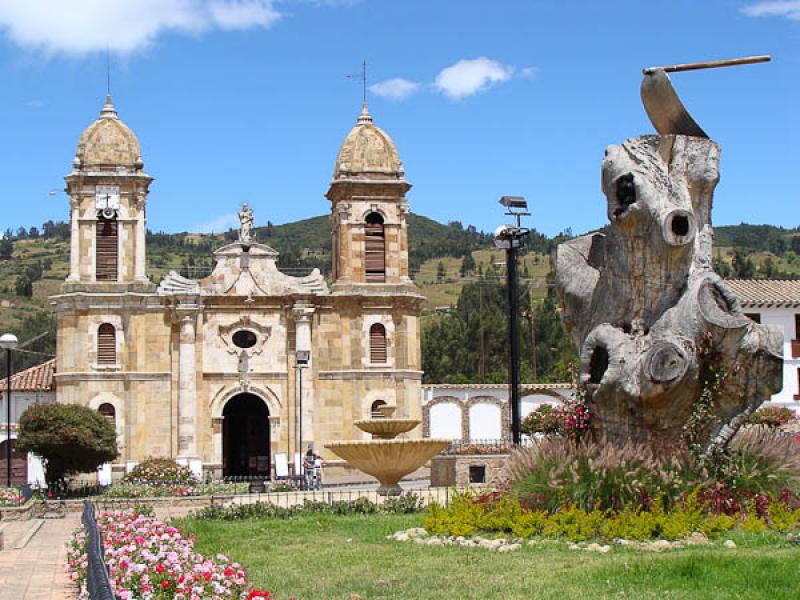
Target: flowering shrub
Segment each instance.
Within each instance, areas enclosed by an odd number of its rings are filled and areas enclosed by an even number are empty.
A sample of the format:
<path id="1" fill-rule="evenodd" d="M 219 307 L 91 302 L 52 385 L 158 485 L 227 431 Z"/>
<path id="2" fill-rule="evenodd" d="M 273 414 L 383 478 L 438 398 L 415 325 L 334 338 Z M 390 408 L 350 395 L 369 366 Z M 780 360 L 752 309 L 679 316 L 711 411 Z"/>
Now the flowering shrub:
<path id="1" fill-rule="evenodd" d="M 194 537 L 185 538 L 178 529 L 155 519 L 128 511 L 102 514 L 97 521 L 104 541 L 105 558 L 114 592 L 123 600 L 179 600 L 269 598 L 269 593 L 254 590 L 248 594 L 245 568 L 218 553 L 213 561 L 194 551 Z M 80 588 L 80 600 L 87 600 L 86 580 L 87 572 L 86 535 L 83 529 L 74 534 L 68 548 L 67 572 Z"/>
<path id="2" fill-rule="evenodd" d="M 22 504 L 24 500 L 23 497 L 18 494 L 16 490 L 7 488 L 0 488 L 0 506 L 9 506 L 7 505 L 16 506 Z"/>
<path id="3" fill-rule="evenodd" d="M 565 409 L 561 406 L 553 406 L 549 404 L 542 404 L 536 409 L 529 413 L 521 423 L 521 431 L 529 435 L 540 434 L 548 435 L 551 434 L 564 434 Z"/>
<path id="4" fill-rule="evenodd" d="M 238 494 L 247 493 L 248 483 L 226 483 L 164 486 L 160 485 L 137 484 L 120 482 L 104 489 L 102 495 L 111 498 L 135 498 L 158 497 L 180 497 L 205 495 Z"/>
<path id="5" fill-rule="evenodd" d="M 149 458 L 140 463 L 123 478 L 123 483 L 140 484 L 155 486 L 188 486 L 200 483 L 199 478 L 187 467 L 179 464 L 173 460 L 164 458 Z"/>
<path id="6" fill-rule="evenodd" d="M 500 442 L 498 443 L 470 443 L 468 444 L 454 443 L 445 450 L 444 454 L 455 455 L 479 455 L 506 454 L 510 453 L 513 445 Z"/>
<path id="7" fill-rule="evenodd" d="M 797 419 L 796 412 L 786 407 L 768 406 L 760 409 L 754 412 L 749 418 L 748 423 L 754 425 L 762 425 L 773 428 L 783 426 Z"/>

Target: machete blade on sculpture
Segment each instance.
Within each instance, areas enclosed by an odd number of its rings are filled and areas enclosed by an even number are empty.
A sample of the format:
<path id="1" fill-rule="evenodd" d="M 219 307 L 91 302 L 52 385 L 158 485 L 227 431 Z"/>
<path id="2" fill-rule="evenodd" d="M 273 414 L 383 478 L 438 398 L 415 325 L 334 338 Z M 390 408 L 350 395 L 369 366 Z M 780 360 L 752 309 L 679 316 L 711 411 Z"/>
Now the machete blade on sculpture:
<path id="1" fill-rule="evenodd" d="M 641 98 L 649 118 L 658 133 L 662 135 L 685 135 L 697 137 L 708 138 L 708 136 L 687 111 L 673 87 L 670 78 L 664 70 L 656 69 L 645 73 L 641 86 Z"/>
<path id="2" fill-rule="evenodd" d="M 674 89 L 667 73 L 710 68 L 715 68 L 757 63 L 771 61 L 769 56 L 763 55 L 731 59 L 674 65 L 661 67 L 651 67 L 643 69 L 644 77 L 640 88 L 641 96 L 645 109 L 652 124 L 660 135 L 684 135 L 703 138 L 709 137 L 692 117 L 685 107 Z"/>

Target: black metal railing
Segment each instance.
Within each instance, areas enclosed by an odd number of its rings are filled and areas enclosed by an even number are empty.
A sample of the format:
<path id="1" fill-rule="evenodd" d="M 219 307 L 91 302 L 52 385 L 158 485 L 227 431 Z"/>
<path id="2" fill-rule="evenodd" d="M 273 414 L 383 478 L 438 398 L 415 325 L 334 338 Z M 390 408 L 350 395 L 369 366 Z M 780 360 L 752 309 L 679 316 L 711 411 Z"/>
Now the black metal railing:
<path id="1" fill-rule="evenodd" d="M 502 454 L 509 453 L 516 447 L 511 439 L 500 438 L 498 439 L 479 439 L 453 440 L 447 448 L 441 452 L 445 455 L 468 455 L 491 454 Z M 527 446 L 530 442 L 523 439 L 521 446 Z"/>
<path id="2" fill-rule="evenodd" d="M 87 557 L 87 589 L 90 600 L 119 600 L 119 597 L 114 594 L 105 560 L 101 533 L 97 525 L 94 506 L 90 501 L 86 499 L 82 516 L 82 523 L 86 530 L 87 535 L 86 539 L 87 545 L 86 549 Z"/>

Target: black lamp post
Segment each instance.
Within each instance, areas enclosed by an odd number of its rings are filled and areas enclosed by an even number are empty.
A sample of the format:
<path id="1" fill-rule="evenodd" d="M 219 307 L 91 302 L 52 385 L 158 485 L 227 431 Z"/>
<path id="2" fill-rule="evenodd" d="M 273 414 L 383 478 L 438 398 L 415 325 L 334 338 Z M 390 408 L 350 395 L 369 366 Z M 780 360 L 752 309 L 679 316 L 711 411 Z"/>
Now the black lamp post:
<path id="1" fill-rule="evenodd" d="M 6 391 L 5 395 L 7 408 L 6 415 L 7 422 L 6 433 L 6 451 L 7 473 L 7 487 L 11 487 L 11 479 L 12 475 L 11 464 L 11 390 L 12 352 L 16 347 L 18 343 L 17 337 L 12 334 L 5 334 L 0 337 L 0 348 L 6 349 L 6 366 L 7 370 Z"/>
<path id="2" fill-rule="evenodd" d="M 298 372 L 298 420 L 298 445 L 300 457 L 300 476 L 304 477 L 302 439 L 302 413 L 303 407 L 302 384 L 302 373 L 303 369 L 308 367 L 310 356 L 310 352 L 300 350 L 296 352 L 296 368 Z"/>
<path id="3" fill-rule="evenodd" d="M 502 196 L 499 203 L 508 209 L 506 215 L 512 216 L 517 220 L 515 225 L 502 225 L 496 229 L 494 240 L 496 247 L 506 250 L 507 287 L 509 318 L 509 325 L 508 329 L 510 350 L 509 367 L 512 441 L 518 446 L 521 442 L 521 433 L 520 429 L 521 421 L 519 385 L 519 367 L 520 355 L 518 325 L 517 256 L 518 249 L 521 245 L 524 237 L 530 233 L 528 229 L 521 227 L 521 217 L 531 215 L 527 210 L 527 202 L 525 198 L 520 196 Z"/>

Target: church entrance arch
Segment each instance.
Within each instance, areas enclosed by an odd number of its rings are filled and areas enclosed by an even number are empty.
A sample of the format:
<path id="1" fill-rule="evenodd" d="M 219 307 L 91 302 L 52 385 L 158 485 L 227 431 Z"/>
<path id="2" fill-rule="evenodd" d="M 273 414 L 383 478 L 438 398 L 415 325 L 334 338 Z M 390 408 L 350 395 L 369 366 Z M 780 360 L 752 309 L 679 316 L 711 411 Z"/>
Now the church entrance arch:
<path id="1" fill-rule="evenodd" d="M 222 443 L 223 475 L 227 477 L 246 476 L 258 476 L 269 477 L 271 470 L 269 409 L 264 401 L 256 395 L 248 393 L 242 393 L 234 396 L 226 403 L 223 410 Z"/>

